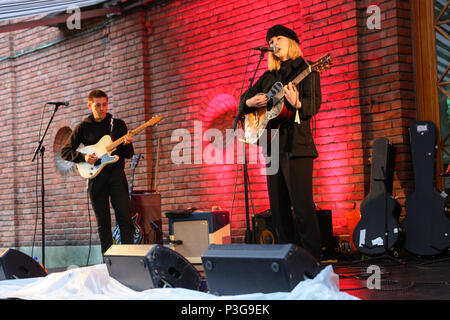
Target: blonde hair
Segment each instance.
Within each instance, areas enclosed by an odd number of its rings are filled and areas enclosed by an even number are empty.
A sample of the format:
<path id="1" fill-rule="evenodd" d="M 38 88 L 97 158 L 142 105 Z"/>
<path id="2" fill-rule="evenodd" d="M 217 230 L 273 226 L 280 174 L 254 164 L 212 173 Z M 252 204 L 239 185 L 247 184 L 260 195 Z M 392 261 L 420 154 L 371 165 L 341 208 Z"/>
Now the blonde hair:
<path id="1" fill-rule="evenodd" d="M 294 60 L 301 56 L 303 57 L 303 54 L 298 43 L 292 39 L 288 38 L 288 47 L 287 58 L 290 59 Z M 271 71 L 279 70 L 281 65 L 281 60 L 271 52 L 269 53 L 268 62 L 268 69 Z"/>

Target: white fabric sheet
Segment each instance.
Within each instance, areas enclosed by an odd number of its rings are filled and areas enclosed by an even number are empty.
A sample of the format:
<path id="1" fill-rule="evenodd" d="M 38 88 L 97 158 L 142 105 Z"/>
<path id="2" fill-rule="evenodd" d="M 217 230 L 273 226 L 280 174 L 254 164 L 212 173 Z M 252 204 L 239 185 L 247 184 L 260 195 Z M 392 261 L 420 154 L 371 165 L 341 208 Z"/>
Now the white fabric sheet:
<path id="1" fill-rule="evenodd" d="M 356 300 L 357 298 L 346 293 L 339 291 L 339 278 L 334 272 L 331 265 L 324 268 L 315 278 L 302 281 L 290 292 L 278 292 L 266 294 L 258 293 L 229 296 L 217 296 L 208 293 L 180 288 L 158 288 L 150 289 L 140 292 L 132 290 L 109 276 L 107 268 L 105 264 L 94 265 L 94 266 L 78 268 L 50 274 L 46 277 L 25 279 L 16 279 L 0 281 L 0 298 L 4 299 L 11 298 L 34 300 L 211 300 L 215 299 L 230 300 Z"/>

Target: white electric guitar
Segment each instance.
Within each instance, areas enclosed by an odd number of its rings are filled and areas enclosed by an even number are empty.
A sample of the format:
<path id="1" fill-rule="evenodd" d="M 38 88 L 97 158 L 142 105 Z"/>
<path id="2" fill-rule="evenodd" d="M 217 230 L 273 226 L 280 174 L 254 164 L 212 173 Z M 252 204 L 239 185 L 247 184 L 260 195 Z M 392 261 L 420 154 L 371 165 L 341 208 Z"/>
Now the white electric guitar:
<path id="1" fill-rule="evenodd" d="M 119 160 L 119 156 L 115 155 L 111 155 L 119 145 L 123 143 L 125 135 L 113 142 L 109 135 L 105 135 L 94 145 L 84 146 L 76 151 L 86 154 L 91 154 L 97 156 L 98 158 L 97 162 L 93 165 L 86 162 L 77 163 L 76 165 L 79 173 L 82 177 L 87 179 L 91 179 L 97 176 L 106 165 L 117 162 Z M 156 124 L 162 119 L 162 115 L 156 115 L 146 122 L 141 125 L 137 128 L 131 132 L 132 136 L 136 135 L 148 127 Z"/>

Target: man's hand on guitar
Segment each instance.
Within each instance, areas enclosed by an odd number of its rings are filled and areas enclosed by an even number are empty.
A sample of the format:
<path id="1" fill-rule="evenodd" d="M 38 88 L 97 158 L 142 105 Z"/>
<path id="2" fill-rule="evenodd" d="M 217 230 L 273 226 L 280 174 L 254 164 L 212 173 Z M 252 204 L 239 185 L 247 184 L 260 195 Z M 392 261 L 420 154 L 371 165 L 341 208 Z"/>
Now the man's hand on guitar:
<path id="1" fill-rule="evenodd" d="M 250 107 L 262 108 L 267 106 L 267 98 L 265 94 L 258 94 L 253 97 L 247 100 L 246 101 L 247 106 Z"/>
<path id="2" fill-rule="evenodd" d="M 122 143 L 127 144 L 132 143 L 133 139 L 133 135 L 132 135 L 131 131 L 127 131 L 129 132 L 124 136 L 124 142 Z"/>
<path id="3" fill-rule="evenodd" d="M 85 157 L 85 162 L 90 163 L 88 164 L 94 165 L 98 159 L 98 157 L 94 155 L 90 154 L 85 154 L 84 159 Z"/>

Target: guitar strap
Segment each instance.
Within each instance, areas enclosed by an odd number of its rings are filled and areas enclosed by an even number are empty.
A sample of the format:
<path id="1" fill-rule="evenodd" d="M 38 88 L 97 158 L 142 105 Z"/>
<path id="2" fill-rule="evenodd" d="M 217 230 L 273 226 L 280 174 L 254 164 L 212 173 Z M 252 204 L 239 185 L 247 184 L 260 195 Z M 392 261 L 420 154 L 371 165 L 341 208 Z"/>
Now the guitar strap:
<path id="1" fill-rule="evenodd" d="M 113 126 L 114 120 L 113 116 L 112 115 L 110 125 L 110 135 L 112 139 Z"/>
<path id="2" fill-rule="evenodd" d="M 298 124 L 302 123 L 301 122 L 299 115 L 299 111 L 297 108 L 296 111 L 295 118 L 294 122 Z M 299 100 L 302 96 L 303 88 L 303 84 L 300 85 Z M 303 59 L 307 66 L 309 67 L 311 66 L 307 59 Z M 313 99 L 315 99 L 315 97 L 314 93 L 313 95 Z M 315 103 L 315 100 L 314 101 L 313 103 Z M 300 102 L 301 104 L 301 101 Z"/>
<path id="3" fill-rule="evenodd" d="M 296 111 L 294 122 L 298 124 L 302 123 L 301 122 L 299 115 L 299 111 L 297 108 Z M 303 85 L 301 84 L 300 86 L 299 99 L 301 98 L 303 89 Z M 303 59 L 306 64 L 309 68 L 310 65 L 309 62 L 305 59 Z M 301 100 L 300 103 L 301 105 Z"/>

